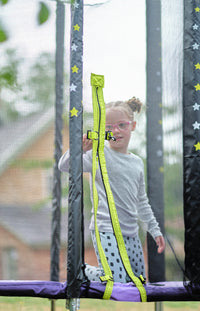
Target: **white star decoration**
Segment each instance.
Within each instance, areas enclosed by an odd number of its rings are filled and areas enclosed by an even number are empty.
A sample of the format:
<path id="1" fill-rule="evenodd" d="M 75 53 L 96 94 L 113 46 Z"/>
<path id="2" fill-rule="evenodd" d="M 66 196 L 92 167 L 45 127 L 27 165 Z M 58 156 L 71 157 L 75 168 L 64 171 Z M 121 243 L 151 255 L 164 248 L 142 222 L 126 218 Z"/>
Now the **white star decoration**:
<path id="1" fill-rule="evenodd" d="M 196 110 L 199 110 L 200 105 L 196 103 L 193 105 L 194 111 Z"/>
<path id="2" fill-rule="evenodd" d="M 70 86 L 70 92 L 74 91 L 75 93 L 76 91 L 77 86 L 72 83 Z"/>
<path id="3" fill-rule="evenodd" d="M 193 25 L 193 30 L 197 30 L 199 26 L 196 24 Z"/>
<path id="4" fill-rule="evenodd" d="M 76 1 L 74 4 L 74 8 L 78 8 L 79 6 L 79 5 Z"/>
<path id="5" fill-rule="evenodd" d="M 194 124 L 193 123 L 194 130 L 199 129 L 200 129 L 200 122 L 199 124 L 196 120 Z"/>
<path id="6" fill-rule="evenodd" d="M 75 43 L 71 46 L 72 51 L 76 51 L 78 47 Z"/>
<path id="7" fill-rule="evenodd" d="M 162 136 L 160 135 L 159 135 L 156 137 L 157 141 L 161 141 L 162 140 Z"/>
<path id="8" fill-rule="evenodd" d="M 199 44 L 195 43 L 192 45 L 193 49 L 194 50 L 198 50 L 199 46 Z"/>
<path id="9" fill-rule="evenodd" d="M 163 152 L 160 150 L 157 151 L 157 156 L 160 157 L 162 156 Z"/>

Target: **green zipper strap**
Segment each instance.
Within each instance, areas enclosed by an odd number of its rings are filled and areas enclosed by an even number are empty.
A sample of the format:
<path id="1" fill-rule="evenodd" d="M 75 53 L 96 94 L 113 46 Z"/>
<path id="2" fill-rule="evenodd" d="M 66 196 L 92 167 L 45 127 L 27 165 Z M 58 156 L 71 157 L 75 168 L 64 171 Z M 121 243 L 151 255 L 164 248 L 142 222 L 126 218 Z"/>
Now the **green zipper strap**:
<path id="1" fill-rule="evenodd" d="M 96 140 L 98 140 L 99 136 L 98 132 L 93 132 L 90 130 L 88 130 L 87 133 L 87 139 Z"/>
<path id="2" fill-rule="evenodd" d="M 113 135 L 112 131 L 106 131 L 105 134 L 105 140 L 114 140 L 115 142 L 116 139 Z"/>
<path id="3" fill-rule="evenodd" d="M 99 146 L 99 123 L 100 117 L 98 105 L 96 97 L 96 85 L 98 85 L 98 87 L 103 87 L 104 81 L 103 77 L 102 75 L 100 79 L 96 79 L 96 77 L 94 77 L 95 82 L 95 86 L 92 86 L 93 111 L 94 124 L 93 129 L 94 127 L 94 131 L 91 133 L 97 133 L 95 134 L 89 135 L 93 140 L 92 159 L 93 193 L 94 210 L 95 230 L 96 240 L 100 258 L 102 266 L 104 270 L 105 276 L 100 279 L 104 282 L 106 282 L 106 286 L 105 291 L 103 297 L 103 299 L 110 299 L 112 293 L 113 287 L 113 279 L 112 272 L 107 261 L 101 242 L 97 224 L 97 220 L 98 200 L 98 195 L 96 187 L 95 182 L 96 171 L 98 166 L 99 160 L 98 152 Z M 98 134 L 98 137 L 95 135 Z"/>
<path id="4" fill-rule="evenodd" d="M 112 277 L 109 275 L 104 275 L 106 276 L 101 276 L 100 278 L 102 282 L 109 281 L 107 280 L 113 281 L 113 277 Z"/>
<path id="5" fill-rule="evenodd" d="M 122 261 L 127 273 L 138 289 L 141 297 L 141 301 L 146 302 L 147 298 L 146 291 L 143 285 L 145 279 L 141 279 L 135 276 L 132 270 L 131 266 L 126 249 L 123 237 L 121 230 L 117 213 L 113 196 L 112 191 L 110 187 L 109 180 L 106 167 L 106 163 L 104 151 L 105 129 L 105 105 L 103 95 L 104 78 L 103 76 L 91 74 L 92 95 L 93 105 L 94 127 L 94 133 L 98 133 L 98 139 L 93 139 L 93 194 L 94 206 L 95 228 L 95 232 L 97 241 L 97 245 L 102 265 L 104 270 L 105 276 L 100 279 L 108 282 L 107 283 L 103 299 L 109 299 L 112 293 L 113 281 L 112 273 L 109 266 L 104 252 L 101 243 L 97 225 L 98 196 L 95 184 L 96 169 L 97 169 L 96 160 L 97 154 L 100 168 L 107 198 L 111 219 L 112 224 L 120 255 Z M 114 139 L 111 133 L 109 138 Z"/>

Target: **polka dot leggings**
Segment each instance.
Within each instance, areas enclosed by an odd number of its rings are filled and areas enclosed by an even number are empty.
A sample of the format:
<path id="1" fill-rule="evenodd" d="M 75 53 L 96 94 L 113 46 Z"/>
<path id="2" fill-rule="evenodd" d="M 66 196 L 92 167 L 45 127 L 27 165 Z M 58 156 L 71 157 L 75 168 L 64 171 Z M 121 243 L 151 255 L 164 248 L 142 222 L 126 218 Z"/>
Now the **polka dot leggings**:
<path id="1" fill-rule="evenodd" d="M 131 281 L 124 268 L 118 249 L 115 237 L 113 233 L 107 232 L 100 232 L 101 243 L 103 248 L 111 270 L 114 278 L 114 282 L 118 282 L 125 283 Z M 129 258 L 133 273 L 138 277 L 142 274 L 145 278 L 145 269 L 143 253 L 142 246 L 139 238 L 137 237 L 132 238 L 124 236 L 124 240 L 127 252 Z M 88 277 L 90 281 L 100 281 L 99 277 L 104 274 L 104 272 L 101 264 L 95 237 L 94 231 L 92 231 L 92 238 L 94 247 L 98 261 L 99 267 L 90 266 L 86 264 L 86 268 L 85 272 Z"/>

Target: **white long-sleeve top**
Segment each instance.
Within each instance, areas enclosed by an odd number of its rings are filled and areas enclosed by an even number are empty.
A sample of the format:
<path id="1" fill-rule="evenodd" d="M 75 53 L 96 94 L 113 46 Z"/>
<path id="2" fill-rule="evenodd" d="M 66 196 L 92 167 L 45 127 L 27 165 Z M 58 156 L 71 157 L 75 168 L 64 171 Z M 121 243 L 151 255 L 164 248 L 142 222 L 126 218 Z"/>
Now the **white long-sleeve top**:
<path id="1" fill-rule="evenodd" d="M 114 151 L 105 145 L 105 152 L 106 164 L 109 180 L 117 211 L 122 233 L 124 236 L 135 237 L 138 233 L 138 218 L 147 225 L 147 231 L 151 234 L 153 238 L 162 235 L 158 224 L 155 218 L 147 197 L 145 189 L 144 172 L 144 168 L 142 159 L 132 153 L 126 154 Z M 101 176 L 100 170 L 98 167 L 95 182 L 99 198 L 99 202 L 97 216 L 97 221 L 99 232 L 113 232 L 106 196 Z M 93 203 L 92 194 L 92 150 L 91 150 L 83 154 L 83 172 L 90 172 L 90 190 L 92 203 Z M 69 149 L 61 158 L 58 165 L 60 170 L 64 172 L 69 172 Z M 90 226 L 90 230 L 94 230 L 94 211 L 92 207 L 92 214 Z"/>

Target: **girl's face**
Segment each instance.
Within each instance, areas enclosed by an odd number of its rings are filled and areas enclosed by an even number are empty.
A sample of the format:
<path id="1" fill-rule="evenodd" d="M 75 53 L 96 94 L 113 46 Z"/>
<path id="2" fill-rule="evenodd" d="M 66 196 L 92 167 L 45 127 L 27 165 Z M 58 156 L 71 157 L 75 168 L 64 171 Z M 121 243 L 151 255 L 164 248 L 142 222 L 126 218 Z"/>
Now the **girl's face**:
<path id="1" fill-rule="evenodd" d="M 123 153 L 127 153 L 129 141 L 131 136 L 131 132 L 135 130 L 136 123 L 135 121 L 129 122 L 131 121 L 127 114 L 122 110 L 119 109 L 119 110 L 111 108 L 106 111 L 106 130 L 111 130 L 113 133 L 113 135 L 116 139 L 116 141 L 110 140 L 109 142 L 110 148 L 116 151 Z"/>

